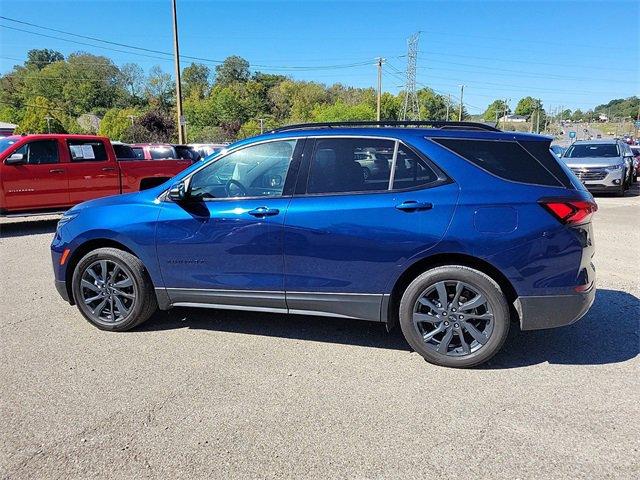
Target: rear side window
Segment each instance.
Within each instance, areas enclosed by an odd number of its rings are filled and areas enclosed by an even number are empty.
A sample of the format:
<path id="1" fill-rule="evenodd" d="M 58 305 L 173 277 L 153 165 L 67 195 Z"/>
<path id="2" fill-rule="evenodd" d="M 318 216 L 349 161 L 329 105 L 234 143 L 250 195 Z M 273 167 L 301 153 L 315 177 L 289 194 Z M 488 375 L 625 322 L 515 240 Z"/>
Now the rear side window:
<path id="1" fill-rule="evenodd" d="M 106 161 L 108 158 L 104 144 L 100 141 L 94 140 L 69 140 L 68 144 L 72 162 L 99 161 Z"/>
<path id="2" fill-rule="evenodd" d="M 118 160 L 128 160 L 135 159 L 136 157 L 131 147 L 127 145 L 114 144 L 113 147 L 115 153 Z"/>
<path id="3" fill-rule="evenodd" d="M 398 151 L 396 162 L 396 166 L 394 174 L 393 189 L 404 189 L 417 187 L 430 184 L 437 181 L 439 177 L 426 163 L 423 159 L 419 158 L 417 154 L 410 149 L 400 144 Z"/>
<path id="4" fill-rule="evenodd" d="M 135 159 L 139 159 L 143 160 L 145 158 L 144 155 L 144 151 L 142 147 L 132 147 L 132 151 Z"/>
<path id="5" fill-rule="evenodd" d="M 560 163 L 551 153 L 549 149 L 549 143 L 546 141 L 521 141 L 520 144 L 543 166 L 548 170 L 567 188 L 571 188 L 574 187 L 565 170 Z"/>
<path id="6" fill-rule="evenodd" d="M 481 168 L 495 175 L 507 180 L 526 183 L 553 186 L 558 186 L 562 184 L 552 174 L 517 142 L 510 141 L 472 140 L 464 139 L 434 139 L 434 141 L 447 148 Z"/>
<path id="7" fill-rule="evenodd" d="M 176 159 L 177 157 L 175 151 L 173 147 L 166 147 L 150 147 L 149 150 L 152 159 L 162 160 L 160 159 Z"/>
<path id="8" fill-rule="evenodd" d="M 388 190 L 395 142 L 390 140 L 362 138 L 329 138 L 317 140 L 314 153 L 311 158 L 307 192 L 312 194 L 325 193 L 354 192 Z"/>

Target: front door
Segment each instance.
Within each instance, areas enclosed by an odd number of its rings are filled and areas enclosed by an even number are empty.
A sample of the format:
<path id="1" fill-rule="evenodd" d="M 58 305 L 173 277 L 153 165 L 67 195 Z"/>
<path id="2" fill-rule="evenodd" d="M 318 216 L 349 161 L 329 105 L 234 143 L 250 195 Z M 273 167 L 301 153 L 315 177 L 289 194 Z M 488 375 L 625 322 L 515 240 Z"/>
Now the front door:
<path id="1" fill-rule="evenodd" d="M 179 203 L 166 200 L 161 211 L 157 228 L 157 253 L 165 286 L 172 303 L 179 305 L 205 304 L 241 308 L 245 306 L 259 307 L 264 310 L 284 311 L 286 307 L 284 295 L 283 238 L 283 223 L 294 185 L 300 148 L 295 140 L 283 140 L 256 144 L 235 150 L 198 170 L 188 178 L 188 199 Z"/>
<path id="2" fill-rule="evenodd" d="M 6 209 L 10 211 L 52 209 L 65 207 L 69 205 L 68 178 L 67 164 L 60 161 L 59 142 L 55 139 L 30 141 L 11 153 L 23 155 L 23 163 L 10 165 L 4 164 L 2 181 L 5 194 Z"/>
<path id="3" fill-rule="evenodd" d="M 388 293 L 392 281 L 413 258 L 428 250 L 442 238 L 450 221 L 457 199 L 458 186 L 449 181 L 437 167 L 405 145 L 390 139 L 337 137 L 308 140 L 296 193 L 288 208 L 285 226 L 285 285 L 287 305 L 291 311 L 310 312 L 379 321 L 384 298 Z"/>

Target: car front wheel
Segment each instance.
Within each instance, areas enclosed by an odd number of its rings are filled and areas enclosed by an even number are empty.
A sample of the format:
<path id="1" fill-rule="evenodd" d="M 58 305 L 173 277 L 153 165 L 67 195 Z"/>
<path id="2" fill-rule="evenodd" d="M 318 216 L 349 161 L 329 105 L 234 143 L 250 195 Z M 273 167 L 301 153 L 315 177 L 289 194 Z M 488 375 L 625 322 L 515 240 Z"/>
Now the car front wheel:
<path id="1" fill-rule="evenodd" d="M 100 329 L 114 331 L 123 331 L 131 329 L 148 319 L 158 307 L 152 283 L 142 262 L 132 254 L 115 248 L 99 248 L 84 256 L 75 267 L 72 280 L 72 288 L 74 300 L 83 316 L 91 323 Z"/>
<path id="2" fill-rule="evenodd" d="M 399 313 L 401 328 L 406 339 L 413 349 L 431 363 L 449 367 L 471 367 L 485 362 L 495 355 L 506 339 L 509 329 L 510 319 L 509 310 L 506 299 L 498 284 L 492 278 L 479 271 L 465 266 L 455 265 L 434 268 L 418 276 L 406 289 L 401 300 Z"/>

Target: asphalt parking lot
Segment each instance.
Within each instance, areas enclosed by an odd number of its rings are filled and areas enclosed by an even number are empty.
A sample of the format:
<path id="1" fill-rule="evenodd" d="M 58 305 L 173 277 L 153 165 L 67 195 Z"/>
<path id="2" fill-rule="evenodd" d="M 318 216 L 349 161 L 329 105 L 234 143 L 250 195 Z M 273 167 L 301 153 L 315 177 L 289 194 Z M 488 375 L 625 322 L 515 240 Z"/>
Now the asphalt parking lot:
<path id="1" fill-rule="evenodd" d="M 478 478 L 636 478 L 640 469 L 640 334 L 640 193 L 637 186 L 625 198 L 597 197 L 600 209 L 594 222 L 597 245 L 598 293 L 594 306 L 582 321 L 561 329 L 524 333 L 513 327 L 503 351 L 482 369 L 454 370 L 430 365 L 409 350 L 398 329 L 389 335 L 381 324 L 336 319 L 188 309 L 159 314 L 130 333 L 103 333 L 85 322 L 75 308 L 63 303 L 54 288 L 48 249 L 56 219 L 0 219 L 0 478 L 418 478 L 441 477 Z"/>

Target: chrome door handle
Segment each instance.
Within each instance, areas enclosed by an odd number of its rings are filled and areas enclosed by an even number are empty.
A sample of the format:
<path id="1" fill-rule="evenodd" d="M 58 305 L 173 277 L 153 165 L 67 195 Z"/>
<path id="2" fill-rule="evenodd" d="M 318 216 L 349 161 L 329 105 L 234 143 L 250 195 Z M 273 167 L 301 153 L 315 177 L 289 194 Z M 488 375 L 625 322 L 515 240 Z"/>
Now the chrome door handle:
<path id="1" fill-rule="evenodd" d="M 406 201 L 395 206 L 396 209 L 406 211 L 429 210 L 433 208 L 432 204 L 428 202 Z"/>
<path id="2" fill-rule="evenodd" d="M 279 214 L 279 210 L 277 209 L 273 209 L 266 207 L 262 206 L 264 207 L 259 207 L 254 209 L 247 212 L 248 213 L 253 216 L 258 217 L 274 216 Z"/>
<path id="3" fill-rule="evenodd" d="M 50 168 L 49 173 L 64 173 L 64 169 L 51 169 Z"/>
<path id="4" fill-rule="evenodd" d="M 106 172 L 110 171 L 114 171 L 116 170 L 115 167 L 106 167 L 102 168 L 102 171 Z"/>

